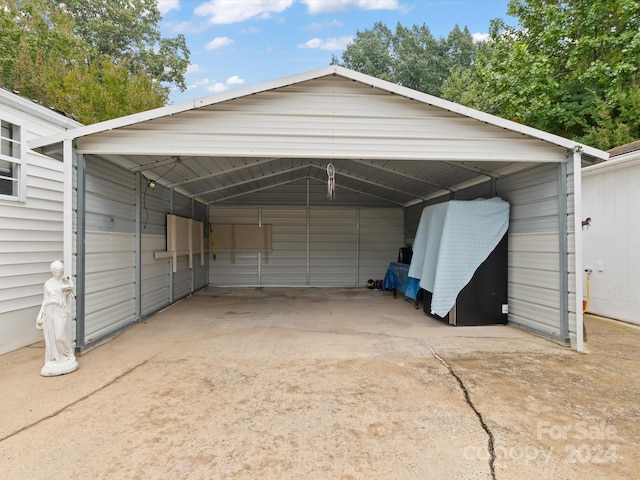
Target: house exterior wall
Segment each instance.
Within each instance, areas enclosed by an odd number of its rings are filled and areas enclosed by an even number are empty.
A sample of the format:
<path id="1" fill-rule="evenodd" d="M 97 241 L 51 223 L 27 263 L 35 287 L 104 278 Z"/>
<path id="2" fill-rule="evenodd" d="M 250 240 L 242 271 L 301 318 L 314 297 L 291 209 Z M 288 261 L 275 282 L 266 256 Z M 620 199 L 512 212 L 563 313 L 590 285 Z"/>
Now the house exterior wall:
<path id="1" fill-rule="evenodd" d="M 0 354 L 40 341 L 43 337 L 41 332 L 35 328 L 35 319 L 42 301 L 44 282 L 50 277 L 49 264 L 55 260 L 63 260 L 63 163 L 28 149 L 28 140 L 57 133 L 80 124 L 41 106 L 0 89 L 0 120 L 7 121 L 20 127 L 23 167 L 26 171 L 23 177 L 26 183 L 22 200 L 0 200 Z"/>
<path id="2" fill-rule="evenodd" d="M 621 157 L 614 157 L 609 161 L 596 167 L 583 168 L 583 219 L 591 218 L 590 228 L 584 228 L 581 233 L 583 241 L 583 269 L 591 269 L 590 282 L 590 300 L 587 312 L 640 325 L 640 282 L 637 277 L 640 270 L 640 253 L 638 249 L 640 242 L 640 224 L 638 220 L 638 207 L 640 203 L 640 152 L 636 151 Z M 586 273 L 583 278 L 586 293 Z"/>
<path id="3" fill-rule="evenodd" d="M 329 286 L 364 287 L 369 279 L 382 279 L 390 262 L 397 260 L 398 250 L 403 244 L 403 210 L 398 208 L 267 206 L 263 207 L 237 206 L 233 207 L 213 206 L 209 208 L 209 222 L 213 224 L 271 224 L 273 251 L 267 254 L 249 253 L 216 253 L 216 260 L 210 255 L 209 272 L 209 285 Z"/>

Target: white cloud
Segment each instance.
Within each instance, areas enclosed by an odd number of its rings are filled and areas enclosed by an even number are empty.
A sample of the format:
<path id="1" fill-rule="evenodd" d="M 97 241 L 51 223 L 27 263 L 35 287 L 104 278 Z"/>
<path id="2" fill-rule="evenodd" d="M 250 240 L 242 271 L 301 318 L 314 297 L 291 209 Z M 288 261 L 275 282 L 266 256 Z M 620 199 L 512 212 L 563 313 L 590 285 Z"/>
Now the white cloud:
<path id="1" fill-rule="evenodd" d="M 228 78 L 225 82 L 219 82 L 208 78 L 204 78 L 197 81 L 188 86 L 188 89 L 195 89 L 200 87 L 204 87 L 208 91 L 214 93 L 219 93 L 227 90 L 232 87 L 245 84 L 245 80 L 237 75 L 233 75 Z"/>
<path id="2" fill-rule="evenodd" d="M 206 89 L 211 92 L 215 93 L 219 93 L 224 91 L 228 89 L 228 85 L 227 87 L 224 83 L 216 82 L 207 86 Z"/>
<path id="3" fill-rule="evenodd" d="M 482 42 L 490 40 L 489 39 L 489 33 L 476 33 L 472 34 L 472 39 L 474 43 Z"/>
<path id="4" fill-rule="evenodd" d="M 305 27 L 302 28 L 302 30 L 309 31 L 319 31 L 342 27 L 344 26 L 344 22 L 334 19 L 335 20 L 320 22 L 314 22 Z"/>
<path id="5" fill-rule="evenodd" d="M 194 13 L 199 16 L 209 17 L 210 24 L 228 24 L 245 21 L 251 18 L 268 18 L 273 13 L 280 13 L 290 7 L 294 2 L 294 0 L 245 0 L 241 1 L 235 0 L 211 0 L 202 4 L 195 9 Z"/>
<path id="6" fill-rule="evenodd" d="M 220 49 L 230 45 L 234 43 L 234 41 L 227 37 L 216 37 L 211 41 L 206 44 L 204 48 L 208 51 Z"/>
<path id="7" fill-rule="evenodd" d="M 309 40 L 303 44 L 299 44 L 298 48 L 316 49 L 333 51 L 340 50 L 344 50 L 349 43 L 353 42 L 353 37 L 349 36 L 345 36 L 343 37 L 338 37 L 323 39 L 318 38 L 314 38 Z"/>
<path id="8" fill-rule="evenodd" d="M 245 80 L 241 78 L 236 75 L 229 77 L 226 82 L 226 83 L 228 86 L 235 85 L 240 85 L 244 84 Z"/>
<path id="9" fill-rule="evenodd" d="M 319 0 L 301 0 L 307 7 L 310 14 L 340 12 L 345 11 L 350 8 L 356 8 L 366 10 L 394 10 L 399 8 L 398 0 Z"/>
<path id="10" fill-rule="evenodd" d="M 204 71 L 198 64 L 189 64 L 187 67 L 186 73 L 188 74 L 193 73 L 200 73 Z"/>
<path id="11" fill-rule="evenodd" d="M 180 10 L 180 7 L 179 0 L 158 0 L 158 9 L 161 15 L 163 15 L 172 10 Z"/>

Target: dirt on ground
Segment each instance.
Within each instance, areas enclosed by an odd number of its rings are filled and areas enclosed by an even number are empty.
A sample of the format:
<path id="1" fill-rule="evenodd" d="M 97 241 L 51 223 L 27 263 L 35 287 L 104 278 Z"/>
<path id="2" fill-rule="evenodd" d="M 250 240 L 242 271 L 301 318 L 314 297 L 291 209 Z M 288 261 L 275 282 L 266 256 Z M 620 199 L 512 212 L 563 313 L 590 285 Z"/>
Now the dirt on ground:
<path id="1" fill-rule="evenodd" d="M 303 479 L 636 479 L 640 468 L 640 328 L 588 315 L 586 353 L 580 353 L 511 326 L 453 327 L 425 315 L 408 301 L 385 292 L 362 289 L 238 289 L 208 288 L 149 318 L 79 358 L 80 369 L 72 374 L 48 378 L 38 376 L 45 351 L 42 343 L 0 356 L 0 477 L 4 479 Z"/>

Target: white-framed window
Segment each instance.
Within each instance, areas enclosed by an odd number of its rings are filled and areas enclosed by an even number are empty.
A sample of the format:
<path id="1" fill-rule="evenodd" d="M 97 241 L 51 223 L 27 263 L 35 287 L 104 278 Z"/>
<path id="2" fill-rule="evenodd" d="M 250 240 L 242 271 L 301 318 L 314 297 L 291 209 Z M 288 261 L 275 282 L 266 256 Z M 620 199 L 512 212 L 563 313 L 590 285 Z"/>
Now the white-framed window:
<path id="1" fill-rule="evenodd" d="M 21 127 L 8 121 L 0 119 L 0 200 L 21 200 L 24 187 L 22 174 L 23 164 L 22 158 L 23 152 L 23 147 L 21 138 Z"/>

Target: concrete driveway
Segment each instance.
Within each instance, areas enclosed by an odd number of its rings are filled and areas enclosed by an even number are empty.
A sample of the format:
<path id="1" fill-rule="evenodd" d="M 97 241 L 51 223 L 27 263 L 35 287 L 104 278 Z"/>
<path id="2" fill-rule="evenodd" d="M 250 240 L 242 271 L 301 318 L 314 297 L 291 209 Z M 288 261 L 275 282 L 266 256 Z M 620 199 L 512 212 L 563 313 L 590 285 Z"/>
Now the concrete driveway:
<path id="1" fill-rule="evenodd" d="M 42 343 L 0 356 L 0 468 L 2 479 L 112 478 L 117 479 L 491 479 L 636 478 L 640 467 L 640 329 L 604 319 L 587 317 L 587 354 L 580 354 L 511 326 L 452 327 L 427 317 L 411 303 L 388 293 L 363 289 L 229 289 L 209 288 L 159 313 L 79 358 L 80 369 L 70 375 L 47 378 L 39 376 L 44 354 Z"/>

